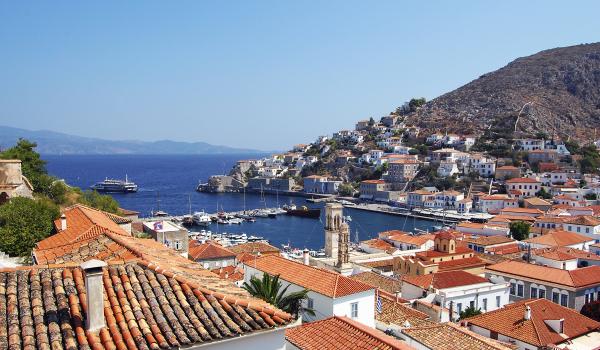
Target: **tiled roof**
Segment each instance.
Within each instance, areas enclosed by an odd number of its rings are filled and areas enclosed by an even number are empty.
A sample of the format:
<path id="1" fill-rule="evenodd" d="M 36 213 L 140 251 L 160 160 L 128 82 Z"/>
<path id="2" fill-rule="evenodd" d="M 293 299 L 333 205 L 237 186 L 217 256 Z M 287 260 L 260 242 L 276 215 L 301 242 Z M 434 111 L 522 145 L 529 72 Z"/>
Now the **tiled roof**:
<path id="1" fill-rule="evenodd" d="M 335 272 L 306 265 L 274 255 L 269 255 L 258 258 L 249 266 L 274 276 L 279 275 L 281 279 L 326 296 L 333 298 L 341 297 L 374 289 L 373 287 L 365 283 L 351 279 Z"/>
<path id="2" fill-rule="evenodd" d="M 499 246 L 498 246 L 486 248 L 486 251 L 490 254 L 497 255 L 501 255 L 512 254 L 517 253 L 521 251 L 521 249 L 518 242 L 513 243 Z"/>
<path id="3" fill-rule="evenodd" d="M 367 241 L 363 241 L 360 243 L 376 249 L 385 250 L 389 249 L 393 247 L 393 245 L 389 243 L 388 242 L 378 238 L 373 238 L 375 239 L 365 240 Z"/>
<path id="4" fill-rule="evenodd" d="M 533 243 L 550 246 L 568 246 L 582 243 L 586 242 L 595 241 L 592 238 L 572 232 L 568 231 L 556 230 L 552 230 L 547 233 L 540 236 L 524 240 L 524 242 Z"/>
<path id="5" fill-rule="evenodd" d="M 501 210 L 501 213 L 516 213 L 531 214 L 535 214 L 542 215 L 544 212 L 536 208 L 505 208 Z"/>
<path id="6" fill-rule="evenodd" d="M 452 271 L 440 272 L 424 275 L 413 276 L 407 275 L 403 277 L 402 281 L 428 290 L 431 286 L 435 289 L 439 289 L 452 288 L 461 286 L 485 283 L 489 282 L 488 279 L 467 272 L 460 270 Z"/>
<path id="7" fill-rule="evenodd" d="M 557 247 L 551 247 L 553 248 L 548 248 L 536 249 L 532 251 L 532 255 L 541 257 L 552 260 L 558 261 L 577 260 L 577 257 L 573 254 L 567 253 L 569 252 L 565 251 L 571 248 Z"/>
<path id="8" fill-rule="evenodd" d="M 573 270 L 566 270 L 518 261 L 512 260 L 507 260 L 493 265 L 487 266 L 485 270 L 491 273 L 498 272 L 514 276 L 518 276 L 532 279 L 554 283 L 570 287 L 580 288 L 592 285 L 596 285 L 600 284 L 600 266 L 591 266 L 580 268 Z"/>
<path id="9" fill-rule="evenodd" d="M 501 343 L 477 334 L 450 322 L 440 324 L 438 323 L 424 326 L 412 327 L 403 329 L 402 333 L 431 350 L 453 350 L 457 349 L 466 350 L 509 350 L 513 349 L 510 345 Z"/>
<path id="10" fill-rule="evenodd" d="M 397 339 L 387 335 L 380 331 L 361 324 L 346 317 L 335 316 L 327 319 L 304 324 L 300 326 L 286 330 L 286 339 L 296 347 L 302 350 L 371 350 L 375 349 L 382 350 L 397 350 L 414 349 Z"/>
<path id="11" fill-rule="evenodd" d="M 476 256 L 466 258 L 447 261 L 443 261 L 438 263 L 438 271 L 446 271 L 462 269 L 478 267 L 482 267 L 486 265 L 486 262 Z"/>
<path id="12" fill-rule="evenodd" d="M 190 240 L 189 244 L 188 253 L 188 257 L 193 260 L 198 261 L 214 259 L 227 258 L 233 258 L 237 255 L 229 249 L 223 247 L 217 243 L 209 241 L 204 243 L 200 243 L 194 240 Z"/>
<path id="13" fill-rule="evenodd" d="M 499 235 L 491 236 L 472 236 L 466 235 L 463 237 L 463 241 L 466 242 L 476 244 L 482 246 L 501 244 L 515 242 L 514 238 Z"/>
<path id="14" fill-rule="evenodd" d="M 61 264 L 67 262 L 73 262 L 80 263 L 92 259 L 96 259 L 106 261 L 120 261 L 124 262 L 139 258 L 133 252 L 113 239 L 114 233 L 107 232 L 88 239 L 76 241 L 70 244 L 62 245 L 54 248 L 38 249 L 34 249 L 33 253 L 36 264 Z"/>
<path id="15" fill-rule="evenodd" d="M 394 264 L 394 258 L 387 258 L 385 259 L 361 262 L 360 264 L 365 266 L 375 268 L 388 267 L 392 267 Z"/>
<path id="16" fill-rule="evenodd" d="M 267 243 L 261 242 L 247 242 L 249 243 L 240 244 L 226 248 L 236 254 L 244 253 L 257 254 L 255 253 L 268 254 L 279 254 L 281 250 Z"/>
<path id="17" fill-rule="evenodd" d="M 539 183 L 540 181 L 530 178 L 525 178 L 522 177 L 518 178 L 514 178 L 506 180 L 506 183 Z"/>
<path id="18" fill-rule="evenodd" d="M 521 341 L 539 347 L 562 343 L 568 339 L 585 334 L 600 327 L 600 323 L 586 317 L 571 309 L 559 305 L 545 299 L 531 299 L 507 305 L 499 309 L 466 319 L 468 323 L 499 333 Z M 564 318 L 563 334 L 557 333 L 543 321 L 548 320 L 558 320 Z M 531 310 L 531 317 L 529 321 L 524 318 L 527 305 Z"/>
<path id="19" fill-rule="evenodd" d="M 538 197 L 532 197 L 530 198 L 523 199 L 525 200 L 523 201 L 531 205 L 551 205 L 551 203 L 544 200 Z"/>
<path id="20" fill-rule="evenodd" d="M 370 285 L 374 288 L 378 288 L 387 292 L 393 294 L 400 292 L 401 288 L 401 281 L 397 279 L 379 274 L 371 271 L 363 272 L 349 276 L 351 279 L 363 282 Z"/>
<path id="21" fill-rule="evenodd" d="M 244 279 L 244 275 L 243 271 L 240 271 L 237 267 L 232 265 L 211 270 L 211 272 L 212 272 L 219 276 L 220 278 L 235 282 L 240 281 Z"/>
<path id="22" fill-rule="evenodd" d="M 437 251 L 432 249 L 415 253 L 415 256 L 422 259 L 449 256 L 467 254 L 475 252 L 471 249 L 467 247 L 463 246 L 456 246 L 455 248 L 455 252 L 453 253 L 448 253 L 441 251 Z"/>
<path id="23" fill-rule="evenodd" d="M 382 304 L 381 313 L 377 311 L 375 313 L 376 320 L 387 324 L 393 324 L 403 326 L 407 320 L 412 326 L 428 325 L 433 324 L 428 315 L 409 306 L 405 305 L 402 301 L 398 301 L 392 296 L 387 295 L 381 292 L 379 296 Z M 377 300 L 374 300 L 375 304 L 375 310 L 377 310 Z"/>
<path id="24" fill-rule="evenodd" d="M 128 236 L 129 234 L 125 231 L 116 223 L 118 216 L 101 211 L 78 204 L 66 209 L 63 213 L 66 217 L 67 226 L 66 230 L 61 230 L 61 219 L 57 219 L 55 222 L 57 233 L 37 243 L 36 248 L 41 249 L 52 248 L 73 243 L 81 240 L 85 240 L 107 232 L 111 232 L 119 235 Z"/>
<path id="25" fill-rule="evenodd" d="M 600 220 L 592 216 L 576 216 L 565 220 L 565 223 L 573 224 L 577 225 L 596 226 L 600 225 Z"/>
<path id="26" fill-rule="evenodd" d="M 122 264 L 113 264 L 104 269 L 104 312 L 106 326 L 97 333 L 85 331 L 85 319 L 87 310 L 85 278 L 80 268 L 71 266 L 58 266 L 54 268 L 28 267 L 0 270 L 0 326 L 0 347 L 7 349 L 110 349 L 121 350 L 175 348 L 202 344 L 252 333 L 288 324 L 292 320 L 289 315 L 260 303 L 233 298 L 207 289 L 202 283 L 142 262 Z"/>
<path id="27" fill-rule="evenodd" d="M 400 234 L 395 234 L 387 237 L 388 239 L 393 241 L 407 244 L 420 246 L 424 244 L 428 241 L 433 241 L 435 238 L 435 236 L 431 234 L 417 235 L 411 235 L 404 233 Z"/>

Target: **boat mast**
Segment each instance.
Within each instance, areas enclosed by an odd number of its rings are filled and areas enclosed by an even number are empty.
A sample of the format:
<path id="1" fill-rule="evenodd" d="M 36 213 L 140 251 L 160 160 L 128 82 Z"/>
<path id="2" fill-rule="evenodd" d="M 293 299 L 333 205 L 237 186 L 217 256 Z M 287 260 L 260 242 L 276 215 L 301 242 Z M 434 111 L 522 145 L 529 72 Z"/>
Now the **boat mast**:
<path id="1" fill-rule="evenodd" d="M 189 215 L 192 215 L 191 204 L 191 196 L 188 192 L 188 203 L 189 211 Z"/>

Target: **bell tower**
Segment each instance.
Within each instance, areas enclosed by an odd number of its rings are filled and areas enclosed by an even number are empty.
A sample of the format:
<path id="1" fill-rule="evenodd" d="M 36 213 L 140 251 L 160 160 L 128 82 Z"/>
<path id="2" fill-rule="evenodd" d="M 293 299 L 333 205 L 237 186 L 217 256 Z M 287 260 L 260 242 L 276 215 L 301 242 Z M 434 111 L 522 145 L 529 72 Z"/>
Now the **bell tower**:
<path id="1" fill-rule="evenodd" d="M 343 206 L 338 203 L 327 203 L 325 206 L 325 253 L 327 257 L 338 257 L 338 245 L 340 230 L 342 226 L 343 222 Z"/>

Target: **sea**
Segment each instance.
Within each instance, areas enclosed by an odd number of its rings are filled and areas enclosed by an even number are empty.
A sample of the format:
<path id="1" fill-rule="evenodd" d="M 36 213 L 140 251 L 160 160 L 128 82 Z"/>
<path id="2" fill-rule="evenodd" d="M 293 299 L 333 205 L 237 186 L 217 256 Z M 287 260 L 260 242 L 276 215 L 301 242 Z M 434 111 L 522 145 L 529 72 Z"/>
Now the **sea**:
<path id="1" fill-rule="evenodd" d="M 111 194 L 119 203 L 122 208 L 138 211 L 142 217 L 150 216 L 152 211 L 162 210 L 172 215 L 182 215 L 198 211 L 213 213 L 221 210 L 228 211 L 237 211 L 247 209 L 282 206 L 291 203 L 322 208 L 323 204 L 307 203 L 303 197 L 265 195 L 245 193 L 245 202 L 243 193 L 229 193 L 217 194 L 196 192 L 196 187 L 201 182 L 205 182 L 211 175 L 228 173 L 237 160 L 263 157 L 265 154 L 221 155 L 47 155 L 43 157 L 47 162 L 48 172 L 74 186 L 87 189 L 92 185 L 107 178 L 128 179 L 136 183 L 139 188 L 137 193 L 121 194 Z M 257 218 L 256 222 L 246 222 L 239 225 L 223 225 L 213 224 L 207 229 L 213 232 L 241 233 L 264 237 L 273 245 L 281 248 L 282 244 L 288 244 L 295 248 L 317 250 L 324 246 L 324 210 L 320 219 L 304 218 L 278 214 L 277 218 Z M 409 231 L 416 229 L 427 230 L 432 228 L 435 222 L 346 208 L 344 215 L 350 216 L 351 241 L 365 240 L 376 237 L 379 232 L 394 229 Z M 201 229 L 192 227 L 192 231 Z"/>

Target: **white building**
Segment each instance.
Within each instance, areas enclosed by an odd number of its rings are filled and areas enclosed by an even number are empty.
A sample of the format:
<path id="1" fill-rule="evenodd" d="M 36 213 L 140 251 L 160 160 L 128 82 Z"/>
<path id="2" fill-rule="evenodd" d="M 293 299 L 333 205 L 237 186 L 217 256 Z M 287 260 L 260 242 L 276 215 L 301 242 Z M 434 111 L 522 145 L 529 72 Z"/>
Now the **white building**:
<path id="1" fill-rule="evenodd" d="M 444 177 L 448 177 L 458 173 L 460 172 L 456 163 L 452 161 L 442 161 L 439 166 L 437 170 L 438 177 L 439 176 Z"/>
<path id="2" fill-rule="evenodd" d="M 564 220 L 563 225 L 563 229 L 567 231 L 577 233 L 589 237 L 597 242 L 600 242 L 600 220 L 592 216 L 576 216 L 571 218 Z"/>
<path id="3" fill-rule="evenodd" d="M 493 283 L 489 279 L 478 276 L 462 270 L 439 272 L 426 275 L 416 276 L 405 276 L 402 281 L 402 297 L 409 300 L 424 298 L 432 294 L 436 294 L 435 301 L 445 308 L 449 308 L 452 301 L 456 319 L 459 313 L 469 307 L 479 309 L 483 312 L 492 311 L 497 309 L 509 303 L 509 283 L 505 282 L 499 283 Z"/>
<path id="4" fill-rule="evenodd" d="M 253 275 L 260 279 L 265 272 L 273 276 L 278 275 L 284 287 L 289 285 L 288 292 L 294 292 L 309 289 L 307 307 L 312 309 L 316 312 L 314 317 L 307 314 L 302 314 L 303 320 L 310 321 L 320 320 L 333 316 L 345 316 L 370 327 L 375 327 L 374 301 L 375 291 L 373 287 L 362 282 L 354 280 L 332 271 L 310 266 L 274 255 L 264 256 L 244 264 L 244 279 L 248 284 Z"/>

